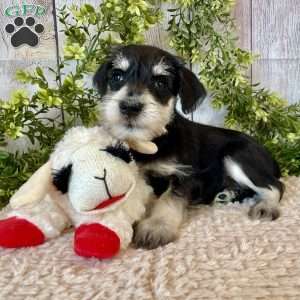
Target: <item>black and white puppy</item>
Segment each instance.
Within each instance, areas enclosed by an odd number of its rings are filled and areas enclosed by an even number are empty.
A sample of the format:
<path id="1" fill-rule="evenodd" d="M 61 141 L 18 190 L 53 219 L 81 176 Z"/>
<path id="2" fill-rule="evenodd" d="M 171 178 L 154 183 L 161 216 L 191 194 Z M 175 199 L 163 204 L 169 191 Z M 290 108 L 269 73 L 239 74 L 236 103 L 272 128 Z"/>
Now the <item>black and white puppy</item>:
<path id="1" fill-rule="evenodd" d="M 143 247 L 152 248 L 165 244 L 175 239 L 182 221 L 186 207 L 190 204 L 210 204 L 218 193 L 224 190 L 238 191 L 239 200 L 252 195 L 256 200 L 256 204 L 249 211 L 250 218 L 275 220 L 279 215 L 278 205 L 283 193 L 283 184 L 279 181 L 280 173 L 279 167 L 266 150 L 250 137 L 240 132 L 193 123 L 180 115 L 175 109 L 177 99 L 181 102 L 183 113 L 193 112 L 206 96 L 205 89 L 194 74 L 186 68 L 180 60 L 169 53 L 155 47 L 132 45 L 117 49 L 99 69 L 95 75 L 94 82 L 102 97 L 101 105 L 103 122 L 114 136 L 120 139 L 132 139 L 153 140 L 158 146 L 158 152 L 153 155 L 134 154 L 141 167 L 158 196 L 146 219 L 137 224 L 135 236 L 136 244 Z M 167 127 L 167 133 L 159 136 L 163 127 Z"/>

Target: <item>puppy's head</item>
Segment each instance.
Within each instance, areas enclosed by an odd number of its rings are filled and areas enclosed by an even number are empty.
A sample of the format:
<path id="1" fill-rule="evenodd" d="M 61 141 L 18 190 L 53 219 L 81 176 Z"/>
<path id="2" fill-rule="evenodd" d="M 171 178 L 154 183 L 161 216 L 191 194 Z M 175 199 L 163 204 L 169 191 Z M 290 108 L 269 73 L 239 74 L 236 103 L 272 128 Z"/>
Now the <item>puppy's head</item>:
<path id="1" fill-rule="evenodd" d="M 94 84 L 98 89 L 102 98 L 101 108 L 103 113 L 102 115 L 104 123 L 109 129 L 113 135 L 120 139 L 136 139 L 149 140 L 161 134 L 161 130 L 171 121 L 177 98 L 181 101 L 182 109 L 184 113 L 189 113 L 195 110 L 198 104 L 202 102 L 206 95 L 205 89 L 194 74 L 185 67 L 180 60 L 169 53 L 157 48 L 149 46 L 130 45 L 115 50 L 103 65 L 99 68 L 94 77 Z"/>

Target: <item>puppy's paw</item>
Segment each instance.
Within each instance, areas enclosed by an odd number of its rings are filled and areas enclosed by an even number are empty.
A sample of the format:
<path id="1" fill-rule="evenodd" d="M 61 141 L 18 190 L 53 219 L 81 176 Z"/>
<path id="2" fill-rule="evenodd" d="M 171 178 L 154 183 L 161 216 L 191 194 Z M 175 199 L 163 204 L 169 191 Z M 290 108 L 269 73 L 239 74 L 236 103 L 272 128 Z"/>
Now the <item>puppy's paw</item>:
<path id="1" fill-rule="evenodd" d="M 229 204 L 227 203 L 233 202 L 236 196 L 234 192 L 235 191 L 228 190 L 224 190 L 216 195 L 214 201 L 216 203 L 225 204 Z"/>
<path id="2" fill-rule="evenodd" d="M 166 223 L 164 220 L 156 218 L 148 218 L 138 223 L 135 227 L 134 237 L 133 241 L 136 246 L 141 248 L 152 249 L 162 246 L 171 242 L 175 240 L 177 236 L 177 230 Z"/>
<path id="3" fill-rule="evenodd" d="M 251 219 L 256 220 L 267 220 L 272 221 L 277 219 L 280 215 L 280 211 L 277 206 L 271 205 L 269 204 L 264 201 L 260 202 L 251 207 L 249 213 L 248 213 Z"/>

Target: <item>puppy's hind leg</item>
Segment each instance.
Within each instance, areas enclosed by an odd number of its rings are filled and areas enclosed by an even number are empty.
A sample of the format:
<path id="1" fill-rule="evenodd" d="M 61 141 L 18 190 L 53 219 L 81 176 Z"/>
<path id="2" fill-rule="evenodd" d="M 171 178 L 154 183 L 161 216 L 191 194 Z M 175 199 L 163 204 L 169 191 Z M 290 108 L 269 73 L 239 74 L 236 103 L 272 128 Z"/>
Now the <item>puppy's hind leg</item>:
<path id="1" fill-rule="evenodd" d="M 249 213 L 249 217 L 255 220 L 258 219 L 275 220 L 280 216 L 279 203 L 281 197 L 279 189 L 273 186 L 271 186 L 264 188 L 260 188 L 260 192 L 258 200 L 258 202 L 250 208 Z"/>
<path id="2" fill-rule="evenodd" d="M 262 175 L 258 173 L 262 170 L 256 170 L 253 168 L 247 168 L 249 174 L 244 171 L 241 165 L 229 157 L 226 157 L 224 162 L 227 174 L 239 184 L 248 187 L 256 193 L 256 198 L 257 202 L 250 208 L 249 214 L 250 218 L 255 219 L 275 220 L 280 216 L 279 205 L 284 189 L 283 184 L 274 176 L 266 174 Z"/>
<path id="3" fill-rule="evenodd" d="M 178 234 L 180 226 L 183 220 L 185 211 L 187 206 L 187 202 L 182 198 L 176 195 L 169 189 L 154 203 L 152 208 L 150 212 L 150 216 L 137 224 L 135 231 L 134 242 L 136 246 L 144 248 L 151 249 L 164 245 L 175 240 Z"/>

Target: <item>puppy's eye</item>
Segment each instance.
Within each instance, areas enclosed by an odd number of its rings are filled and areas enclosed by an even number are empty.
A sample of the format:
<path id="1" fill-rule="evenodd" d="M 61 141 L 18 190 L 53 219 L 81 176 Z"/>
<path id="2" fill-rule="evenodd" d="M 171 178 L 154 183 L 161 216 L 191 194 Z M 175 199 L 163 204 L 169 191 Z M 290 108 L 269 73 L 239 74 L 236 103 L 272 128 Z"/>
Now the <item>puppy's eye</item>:
<path id="1" fill-rule="evenodd" d="M 116 69 L 117 70 L 113 70 L 111 76 L 111 81 L 115 82 L 119 82 L 123 81 L 124 77 L 124 72 L 122 70 Z"/>
<path id="2" fill-rule="evenodd" d="M 126 148 L 123 144 L 119 143 L 117 145 L 113 146 L 114 145 L 109 146 L 105 149 L 102 149 L 102 151 L 105 151 L 112 155 L 121 159 L 127 163 L 130 163 L 132 160 L 132 156 L 130 150 Z"/>
<path id="3" fill-rule="evenodd" d="M 162 76 L 156 76 L 158 77 L 154 77 L 154 86 L 159 89 L 163 89 L 167 87 L 168 86 L 168 82 L 166 77 Z"/>

